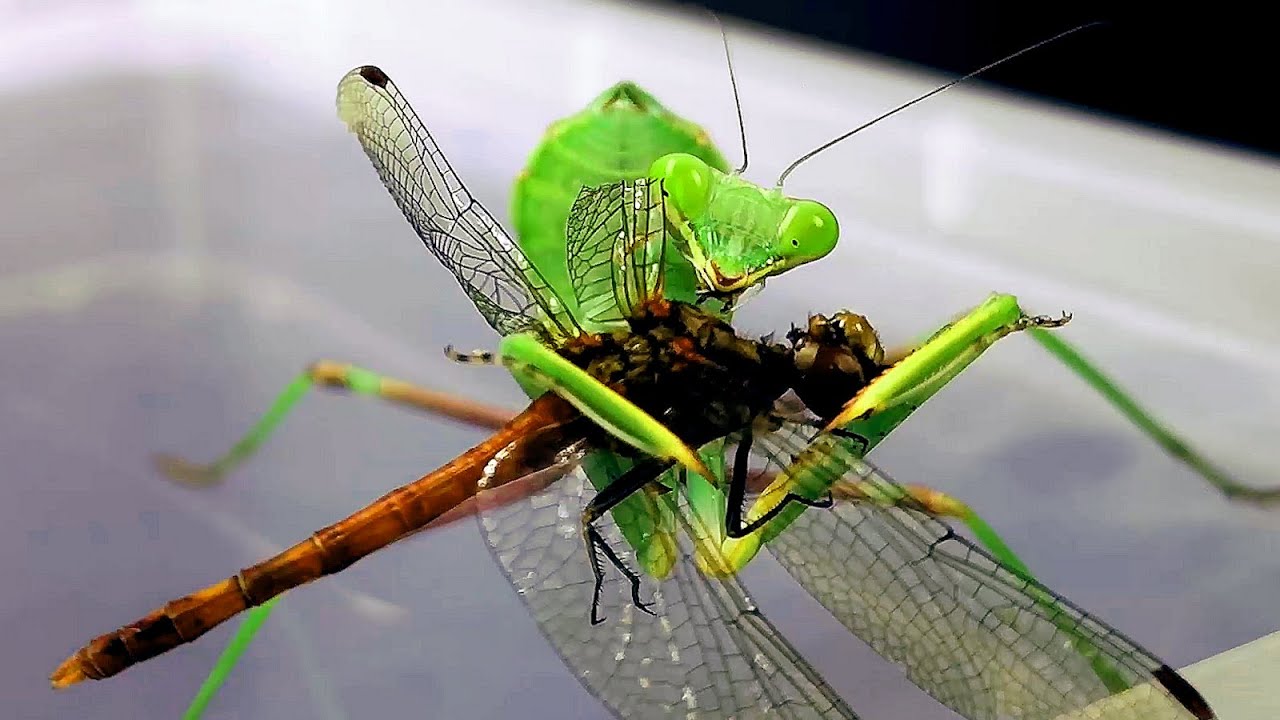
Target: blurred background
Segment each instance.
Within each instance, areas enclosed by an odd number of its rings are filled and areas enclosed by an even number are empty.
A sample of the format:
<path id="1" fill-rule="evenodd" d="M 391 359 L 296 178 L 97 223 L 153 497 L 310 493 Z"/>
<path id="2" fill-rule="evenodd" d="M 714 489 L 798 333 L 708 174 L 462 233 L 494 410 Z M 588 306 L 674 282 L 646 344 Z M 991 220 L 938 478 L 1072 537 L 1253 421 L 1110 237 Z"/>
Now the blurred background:
<path id="1" fill-rule="evenodd" d="M 1280 140 L 1274 132 L 1280 113 L 1267 97 L 1268 74 L 1276 69 L 1269 24 L 1262 20 L 1254 4 L 1233 2 L 1182 6 L 1144 1 L 1115 2 L 1088 0 L 1066 3 L 1014 3 L 997 0 L 905 0 L 893 2 L 714 0 L 705 4 L 719 12 L 862 50 L 961 75 L 1038 39 L 1080 24 L 1101 21 L 1107 25 L 1055 48 L 1048 48 L 984 75 L 984 82 L 1131 122 L 1273 155 L 1280 150 Z"/>
<path id="2" fill-rule="evenodd" d="M 546 128 L 622 77 L 638 81 L 673 110 L 703 125 L 734 162 L 739 134 L 717 28 L 703 13 L 675 5 L 568 1 L 186 2 L 71 1 L 0 3 L 0 461 L 6 476 L 0 484 L 0 694 L 13 718 L 179 717 L 233 626 L 109 681 L 49 692 L 47 673 L 81 643 L 290 544 L 479 441 L 480 432 L 339 395 L 310 396 L 258 456 L 221 487 L 198 493 L 164 483 L 148 464 L 158 450 L 209 460 L 225 450 L 308 361 L 334 357 L 513 408 L 522 397 L 502 371 L 449 364 L 443 346 L 495 348 L 497 339 L 404 222 L 333 110 L 334 84 L 352 66 L 376 62 L 395 78 L 471 189 L 504 221 L 511 183 Z M 1222 52 L 1221 15 L 1207 15 L 1203 39 L 1171 31 L 1168 17 L 1127 11 L 1105 29 L 1088 32 L 994 73 L 990 79 L 1035 91 L 1032 97 L 979 80 L 937 97 L 812 160 L 788 180 L 788 192 L 827 201 L 841 219 L 843 243 L 827 260 L 773 281 L 738 317 L 749 333 L 784 329 L 810 312 L 849 307 L 872 318 L 890 344 L 915 338 L 996 290 L 1017 293 L 1031 311 L 1076 313 L 1066 335 L 1227 469 L 1260 486 L 1280 483 L 1280 323 L 1276 323 L 1280 171 L 1264 138 L 1228 128 L 1264 120 L 1261 66 Z M 1280 628 L 1280 525 L 1274 512 L 1230 504 L 1151 444 L 1027 340 L 1003 342 L 877 450 L 874 459 L 903 482 L 932 483 L 982 511 L 1047 583 L 1180 667 Z M 546 645 L 469 522 L 392 546 L 337 577 L 289 595 L 210 709 L 208 717 L 606 717 Z M 972 68 L 1097 15 L 1084 5 L 1058 15 L 947 4 L 809 2 L 725 9 L 752 159 L 747 177 L 765 184 L 806 149 Z M 747 570 L 756 601 L 864 717 L 952 718 L 849 636 L 768 559 Z M 1231 67 L 1255 89 L 1226 96 L 1225 86 L 1185 68 Z M 851 43 L 851 48 L 736 18 L 734 14 Z"/>

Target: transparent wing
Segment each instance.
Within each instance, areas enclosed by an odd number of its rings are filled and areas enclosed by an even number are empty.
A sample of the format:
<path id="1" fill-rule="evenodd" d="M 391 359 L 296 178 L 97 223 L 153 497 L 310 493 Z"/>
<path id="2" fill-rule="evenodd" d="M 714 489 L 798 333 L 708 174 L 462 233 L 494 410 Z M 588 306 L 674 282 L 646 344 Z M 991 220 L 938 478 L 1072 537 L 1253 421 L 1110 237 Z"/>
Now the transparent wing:
<path id="1" fill-rule="evenodd" d="M 845 626 L 884 657 L 903 666 L 910 680 L 946 705 L 970 720 L 1040 719 L 1105 717 L 1092 705 L 1130 686 L 1135 689 L 1111 700 L 1111 717 L 1178 720 L 1214 717 L 1200 695 L 1172 669 L 1115 630 L 1044 587 L 1002 568 L 993 558 L 936 519 L 910 508 L 909 496 L 893 480 L 858 456 L 849 440 L 823 434 L 810 443 L 814 430 L 787 423 L 778 433 L 756 439 L 753 448 L 776 470 L 794 462 L 786 472 L 825 473 L 825 484 L 850 484 L 865 501 L 841 502 L 831 509 L 808 509 L 766 546 L 786 570 Z"/>
<path id="2" fill-rule="evenodd" d="M 676 235 L 670 232 L 665 193 L 661 182 L 641 178 L 582 189 L 571 208 L 567 223 L 567 251 L 570 279 L 584 317 L 594 323 L 621 324 L 631 317 L 633 309 L 649 298 L 662 296 L 666 253 L 679 251 L 671 246 Z"/>
<path id="3" fill-rule="evenodd" d="M 667 578 L 659 583 L 646 579 L 641 592 L 654 616 L 633 607 L 629 582 L 605 562 L 606 578 L 600 605 L 605 621 L 595 626 L 589 622 L 594 579 L 581 534 L 580 513 L 595 492 L 580 470 L 519 503 L 491 504 L 481 497 L 480 522 L 491 549 L 543 632 L 584 686 L 619 716 L 629 718 L 700 717 L 765 718 L 853 718 L 857 717 L 753 606 L 736 580 L 710 580 L 695 567 L 688 538 L 681 541 L 678 560 Z M 596 526 L 625 563 L 634 568 L 634 558 L 609 514 Z M 676 492 L 661 497 L 675 499 Z"/>
<path id="4" fill-rule="evenodd" d="M 466 189 L 423 124 L 388 76 L 376 66 L 362 66 L 347 73 L 338 84 L 337 103 L 339 116 L 356 135 L 389 192 L 423 242 L 457 280 L 491 326 L 504 335 L 539 328 L 545 321 L 562 334 L 569 329 L 569 319 L 558 299 L 541 276 L 495 219 Z"/>

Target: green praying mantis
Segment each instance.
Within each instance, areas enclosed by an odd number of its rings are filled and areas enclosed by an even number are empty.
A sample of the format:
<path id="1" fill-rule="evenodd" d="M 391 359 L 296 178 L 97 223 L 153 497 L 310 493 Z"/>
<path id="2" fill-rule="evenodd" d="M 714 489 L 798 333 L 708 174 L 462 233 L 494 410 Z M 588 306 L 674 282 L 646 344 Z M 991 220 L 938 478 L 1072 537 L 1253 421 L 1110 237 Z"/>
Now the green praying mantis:
<path id="1" fill-rule="evenodd" d="M 693 516 L 703 519 L 697 558 L 700 570 L 710 575 L 730 576 L 767 543 L 777 542 L 786 554 L 786 528 L 840 483 L 843 472 L 807 472 L 836 457 L 844 472 L 1000 336 L 1026 329 L 1129 414 L 1137 424 L 1226 491 L 1244 494 L 1188 448 L 1147 416 L 1060 339 L 1045 331 L 1057 322 L 1026 317 L 1011 296 L 997 296 L 940 332 L 854 397 L 825 423 L 830 433 L 795 452 L 828 459 L 811 465 L 794 461 L 761 493 L 735 532 L 719 526 L 732 502 L 713 482 L 697 484 L 697 478 L 724 478 L 724 445 L 697 449 L 547 347 L 579 328 L 603 333 L 626 322 L 618 288 L 633 287 L 638 298 L 653 293 L 656 276 L 664 298 L 710 306 L 714 315 L 729 319 L 738 292 L 829 253 L 838 237 L 835 215 L 819 202 L 786 198 L 778 188 L 762 189 L 727 171 L 723 159 L 697 127 L 673 116 L 633 84 L 621 83 L 600 96 L 586 111 L 555 125 L 519 180 L 513 206 L 522 253 L 488 257 L 503 273 L 478 273 L 455 253 L 437 251 L 493 326 L 505 334 L 498 355 L 532 397 L 551 389 L 631 448 L 674 465 L 646 483 L 674 489 L 676 472 L 684 472 Z M 410 179 L 450 170 L 432 142 L 428 152 L 407 153 L 418 134 L 394 124 L 397 116 L 410 130 L 416 118 L 385 75 L 371 67 L 349 73 L 340 87 L 339 111 L 362 141 L 408 218 L 422 217 Z M 635 203 L 637 222 L 668 201 L 679 215 L 682 253 L 653 252 L 651 235 L 640 232 L 626 252 L 662 269 L 619 278 L 617 245 L 574 227 L 601 198 L 607 180 L 642 180 L 657 184 L 621 185 Z M 357 367 L 319 365 L 296 380 L 249 435 L 218 463 L 201 470 L 170 463 L 169 470 L 203 481 L 219 477 L 253 452 L 307 389 L 317 381 L 414 404 L 402 385 Z M 577 179 L 552 161 L 557 143 L 569 146 L 574 132 L 645 136 L 637 117 L 668 134 L 611 171 L 615 177 Z M 652 517 L 653 509 L 624 508 L 636 495 L 609 509 L 646 574 L 664 578 L 676 556 L 651 533 L 643 537 L 619 517 Z M 934 514 L 960 516 L 1008 569 L 1029 580 L 1027 569 L 975 514 L 949 498 L 926 506 Z M 891 506 L 921 499 L 892 484 L 864 485 L 844 486 L 841 500 Z M 631 469 L 615 452 L 603 452 L 582 462 L 599 491 Z M 468 195 L 456 220 L 477 236 L 506 237 L 487 213 L 468 216 L 476 207 Z M 1107 686 L 1129 684 L 1104 662 L 1092 668 Z M 1100 654 L 1082 634 L 1057 627 L 1095 661 Z M 596 262 L 572 263 L 592 239 L 606 251 L 585 254 Z M 577 198 L 571 209 L 553 201 L 556 172 L 561 173 L 560 199 Z M 522 299 L 502 286 L 523 281 L 534 291 Z M 1060 613 L 1060 599 L 1036 593 L 1036 601 Z M 456 185 L 443 173 L 429 181 L 436 191 Z M 260 624 L 269 604 L 245 624 Z M 622 114 L 629 120 L 610 126 L 607 119 Z M 659 202 L 644 188 L 662 188 Z M 477 244 L 491 253 L 502 244 Z"/>

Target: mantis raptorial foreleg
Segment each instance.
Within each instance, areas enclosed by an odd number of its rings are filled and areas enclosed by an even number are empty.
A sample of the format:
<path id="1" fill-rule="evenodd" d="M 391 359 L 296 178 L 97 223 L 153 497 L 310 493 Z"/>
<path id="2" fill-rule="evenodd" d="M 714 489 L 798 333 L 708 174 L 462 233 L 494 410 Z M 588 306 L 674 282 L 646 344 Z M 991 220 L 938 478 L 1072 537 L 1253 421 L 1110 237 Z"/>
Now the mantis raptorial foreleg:
<path id="1" fill-rule="evenodd" d="M 699 456 L 667 427 L 631 402 L 564 358 L 532 335 L 518 334 L 503 338 L 500 348 L 500 361 L 527 388 L 532 387 L 557 393 L 612 436 L 649 456 L 672 461 L 703 477 L 714 477 Z"/>
<path id="2" fill-rule="evenodd" d="M 1032 338 L 1106 400 L 1131 423 L 1175 459 L 1188 467 L 1229 499 L 1244 502 L 1267 504 L 1280 502 L 1280 488 L 1257 488 L 1245 485 L 1212 462 L 1179 434 L 1157 419 L 1105 373 L 1058 333 L 1051 333 L 1039 328 L 1030 328 L 1027 332 Z M 917 346 L 903 346 L 886 351 L 885 362 L 888 366 L 895 364 L 911 354 Z"/>

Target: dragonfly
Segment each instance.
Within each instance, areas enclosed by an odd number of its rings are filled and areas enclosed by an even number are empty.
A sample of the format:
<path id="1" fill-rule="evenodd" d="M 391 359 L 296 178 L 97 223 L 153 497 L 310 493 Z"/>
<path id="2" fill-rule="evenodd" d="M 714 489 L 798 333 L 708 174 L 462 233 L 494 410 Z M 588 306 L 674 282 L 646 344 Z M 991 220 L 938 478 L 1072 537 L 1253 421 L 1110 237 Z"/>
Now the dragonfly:
<path id="1" fill-rule="evenodd" d="M 733 170 L 702 127 L 670 111 L 650 93 L 631 82 L 621 82 L 604 91 L 583 110 L 552 124 L 515 182 L 510 211 L 518 245 L 552 290 L 551 302 L 563 302 L 571 313 L 578 310 L 568 271 L 565 236 L 570 207 L 583 187 L 656 175 L 663 176 L 692 231 L 687 253 L 668 253 L 664 288 L 667 298 L 697 302 L 728 320 L 741 292 L 760 287 L 769 278 L 822 257 L 835 245 L 833 241 L 814 242 L 803 252 L 789 251 L 767 220 L 750 229 L 730 221 L 737 210 L 761 200 L 788 208 L 780 191 L 785 177 L 806 159 L 924 98 L 903 105 L 821 146 L 792 164 L 783 174 L 774 193 L 761 195 L 756 188 L 742 188 L 747 161 L 746 137 L 728 43 L 721 30 L 742 140 L 742 165 Z M 193 487 L 215 484 L 253 453 L 303 395 L 312 387 L 340 388 L 367 394 L 490 429 L 500 428 L 512 413 L 337 362 L 323 361 L 312 365 L 290 385 L 260 423 L 212 465 L 196 465 L 170 455 L 160 458 L 163 473 Z M 1167 451 L 1232 499 L 1262 503 L 1280 497 L 1275 490 L 1251 488 L 1231 477 L 1158 420 L 1059 334 L 1029 327 L 1028 333 Z M 986 521 L 960 500 L 920 485 L 910 489 L 927 502 L 931 512 L 957 519 L 1006 566 L 1031 576 L 1030 570 Z M 200 692 L 207 700 L 238 655 L 225 656 Z M 1028 48 L 935 90 L 931 95 L 1079 28 Z M 486 353 L 465 355 L 449 352 L 456 361 L 492 360 Z M 886 351 L 887 364 L 907 356 L 912 347 Z M 231 645 L 242 649 L 257 626 L 254 622 Z M 453 512 L 432 525 L 465 516 L 466 512 Z M 717 308 L 708 297 L 723 300 Z"/>
<path id="2" fill-rule="evenodd" d="M 751 229 L 733 221 L 744 205 L 751 212 L 753 196 L 790 210 L 780 193 L 736 192 L 727 178 L 740 178 L 747 166 L 747 146 L 728 43 L 722 27 L 725 54 L 739 118 L 743 163 L 734 171 L 703 128 L 669 110 L 652 95 L 632 82 L 622 81 L 600 93 L 583 111 L 553 123 L 517 178 L 511 204 L 517 242 L 558 299 L 573 308 L 574 294 L 568 279 L 565 234 L 570 208 L 583 187 L 647 176 L 652 171 L 712 188 L 699 218 L 691 222 L 694 245 L 705 245 L 693 260 L 682 253 L 668 253 L 665 270 L 664 296 L 694 302 L 728 320 L 743 290 L 762 285 L 766 279 L 817 259 L 834 247 L 833 241 L 809 242 L 808 252 L 797 252 L 772 231 L 767 213 Z M 322 361 L 311 365 L 285 390 L 259 423 L 214 464 L 196 465 L 176 456 L 160 456 L 160 470 L 168 477 L 188 486 L 205 487 L 217 483 L 255 452 L 310 387 L 348 389 L 490 429 L 499 429 L 512 413 L 390 378 L 342 362 Z M 931 511 L 957 518 L 1006 565 L 1030 574 L 1024 563 L 980 516 L 959 500 L 925 487 L 911 489 L 928 502 Z M 274 606 L 269 604 L 254 612 L 234 636 L 188 709 L 187 718 L 198 718 Z M 698 269 L 709 269 L 723 281 L 734 256 L 733 271 L 751 280 L 710 293 Z M 492 361 L 488 353 L 461 354 L 446 350 L 457 361 Z M 434 528 L 466 516 L 473 503 L 432 523 Z M 691 208 L 695 202 L 686 191 L 680 199 Z M 578 148 L 592 148 L 591 154 L 580 153 Z M 719 232 L 728 225 L 734 232 Z"/>
<path id="3" fill-rule="evenodd" d="M 539 625 L 581 681 L 610 708 L 623 716 L 654 717 L 676 712 L 741 717 L 856 717 L 751 602 L 735 574 L 764 546 L 828 610 L 925 690 L 966 717 L 1057 717 L 1119 693 L 1134 717 L 1213 718 L 1207 703 L 1181 676 L 1133 642 L 1020 572 L 1008 569 L 932 515 L 925 503 L 863 458 L 872 446 L 1001 337 L 1034 327 L 1055 328 L 1066 319 L 1027 316 L 1010 295 L 995 295 L 889 368 L 869 321 L 849 312 L 814 317 L 782 341 L 746 338 L 714 313 L 664 296 L 667 252 L 682 252 L 690 236 L 661 176 L 583 189 L 570 212 L 566 247 L 576 306 L 595 327 L 587 327 L 566 304 L 548 301 L 549 286 L 511 238 L 465 188 L 422 123 L 384 71 L 365 65 L 340 83 L 340 107 L 399 206 L 427 246 L 451 271 L 491 326 L 504 334 L 497 357 L 528 388 L 543 388 L 529 407 L 460 457 L 277 555 L 90 642 L 54 672 L 55 686 L 106 677 L 194 639 L 219 623 L 307 582 L 335 573 L 475 498 L 489 544 Z M 598 484 L 588 459 L 625 461 Z M 768 482 L 748 507 L 752 473 Z M 524 485 L 517 501 L 495 495 L 511 485 Z M 831 404 L 828 388 L 844 387 L 845 402 Z"/>

